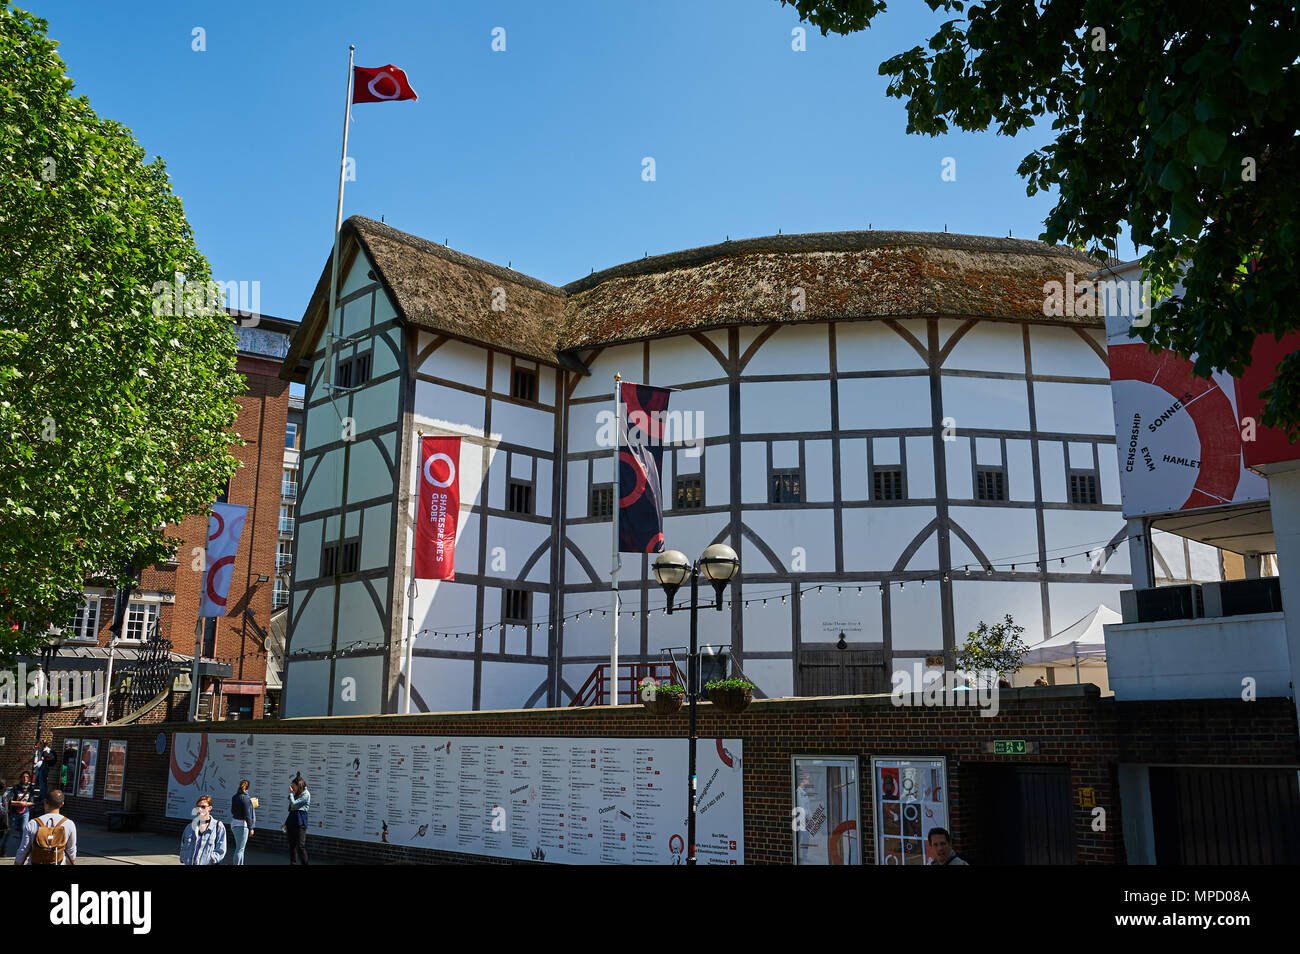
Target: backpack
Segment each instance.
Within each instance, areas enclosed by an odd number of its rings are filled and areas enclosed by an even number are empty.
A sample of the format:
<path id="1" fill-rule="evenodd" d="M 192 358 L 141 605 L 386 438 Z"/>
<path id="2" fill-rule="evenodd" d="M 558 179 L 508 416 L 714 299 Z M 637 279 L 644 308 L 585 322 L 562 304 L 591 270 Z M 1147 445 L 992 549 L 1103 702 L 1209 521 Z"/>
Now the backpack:
<path id="1" fill-rule="evenodd" d="M 32 864 L 48 864 L 57 865 L 63 862 L 67 839 L 67 832 L 63 825 L 67 818 L 61 816 L 49 825 L 43 825 L 38 821 L 30 855 Z"/>

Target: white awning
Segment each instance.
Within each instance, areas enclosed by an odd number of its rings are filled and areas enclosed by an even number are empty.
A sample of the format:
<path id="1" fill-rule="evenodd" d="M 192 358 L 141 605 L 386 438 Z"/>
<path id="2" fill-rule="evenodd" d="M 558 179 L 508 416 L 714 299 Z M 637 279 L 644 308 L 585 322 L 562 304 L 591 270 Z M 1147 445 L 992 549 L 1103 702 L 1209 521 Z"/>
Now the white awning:
<path id="1" fill-rule="evenodd" d="M 1086 616 L 1052 637 L 1033 645 L 1022 659 L 1022 665 L 1038 665 L 1058 663 L 1067 663 L 1073 665 L 1077 659 L 1081 664 L 1088 660 L 1104 662 L 1106 653 L 1104 625 L 1121 621 L 1121 614 L 1104 605 L 1100 605 Z"/>

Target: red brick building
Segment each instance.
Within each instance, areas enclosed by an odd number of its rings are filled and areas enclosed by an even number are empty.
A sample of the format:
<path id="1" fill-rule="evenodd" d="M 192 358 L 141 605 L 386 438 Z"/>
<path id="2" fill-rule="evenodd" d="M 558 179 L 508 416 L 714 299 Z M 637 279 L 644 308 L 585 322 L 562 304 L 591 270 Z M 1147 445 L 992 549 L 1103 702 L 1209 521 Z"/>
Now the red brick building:
<path id="1" fill-rule="evenodd" d="M 261 718 L 266 690 L 267 648 L 276 578 L 290 385 L 278 375 L 295 324 L 265 315 L 241 319 L 237 367 L 247 381 L 234 430 L 245 442 L 230 451 L 241 464 L 229 482 L 225 500 L 249 508 L 229 590 L 227 617 L 208 620 L 201 635 L 202 717 L 221 720 Z M 182 539 L 173 561 L 143 568 L 138 588 L 132 594 L 122 634 L 114 650 L 113 681 L 119 692 L 109 709 L 110 720 L 127 717 L 129 705 L 120 689 L 152 627 L 172 643 L 177 680 L 172 697 L 145 722 L 167 715 L 184 717 L 189 685 L 189 664 L 179 656 L 194 658 L 202 553 L 208 520 L 198 514 L 169 529 L 170 534 Z M 50 671 L 105 672 L 115 590 L 110 587 L 87 585 L 83 608 L 55 642 L 48 663 Z M 79 706 L 43 710 L 19 704 L 0 706 L 0 777 L 8 778 L 29 764 L 38 733 L 48 738 L 53 728 L 100 721 L 98 710 Z M 40 667 L 41 659 L 22 660 L 30 672 Z"/>

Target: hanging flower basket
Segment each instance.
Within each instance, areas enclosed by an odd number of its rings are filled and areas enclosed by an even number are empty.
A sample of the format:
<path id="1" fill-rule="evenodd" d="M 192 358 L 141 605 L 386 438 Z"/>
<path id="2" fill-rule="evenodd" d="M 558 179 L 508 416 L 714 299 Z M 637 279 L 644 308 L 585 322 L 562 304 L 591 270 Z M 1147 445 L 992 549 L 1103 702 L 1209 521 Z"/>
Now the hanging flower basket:
<path id="1" fill-rule="evenodd" d="M 746 680 L 738 679 L 729 679 L 710 682 L 705 685 L 709 700 L 721 711 L 731 714 L 742 713 L 751 703 L 755 686 Z"/>
<path id="2" fill-rule="evenodd" d="M 653 715 L 664 716 L 673 715 L 681 709 L 684 699 L 684 688 L 676 685 L 645 687 L 641 690 L 641 699 L 643 707 Z M 654 691 L 645 691 L 650 688 Z"/>

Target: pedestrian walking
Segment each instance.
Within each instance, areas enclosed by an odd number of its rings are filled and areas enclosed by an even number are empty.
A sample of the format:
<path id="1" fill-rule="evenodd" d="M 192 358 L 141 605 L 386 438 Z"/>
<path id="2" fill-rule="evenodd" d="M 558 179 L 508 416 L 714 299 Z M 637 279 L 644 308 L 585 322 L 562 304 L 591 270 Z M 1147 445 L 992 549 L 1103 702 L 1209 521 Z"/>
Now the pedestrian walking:
<path id="1" fill-rule="evenodd" d="M 194 811 L 194 818 L 184 831 L 182 837 L 180 856 L 183 865 L 219 865 L 227 853 L 227 843 L 224 824 L 211 816 L 212 800 L 209 795 L 203 795 L 198 798 Z"/>
<path id="2" fill-rule="evenodd" d="M 7 806 L 0 804 L 0 859 L 6 855 L 10 829 Z M 0 799 L 5 799 L 7 790 L 7 782 L 2 778 L 0 778 Z"/>
<path id="3" fill-rule="evenodd" d="M 44 794 L 48 789 L 48 775 L 52 767 L 53 753 L 51 744 L 48 740 L 43 742 L 38 746 L 35 763 L 36 769 L 36 792 L 38 797 L 43 799 Z"/>
<path id="4" fill-rule="evenodd" d="M 8 815 L 10 836 L 21 842 L 26 824 L 31 818 L 31 810 L 35 803 L 34 787 L 31 780 L 31 773 L 23 770 L 18 782 L 8 790 L 4 797 Z"/>
<path id="5" fill-rule="evenodd" d="M 231 863 L 235 865 L 243 865 L 246 846 L 256 827 L 256 800 L 249 795 L 250 782 L 247 778 L 240 781 L 237 791 L 232 798 L 231 815 L 231 827 L 234 840 L 234 850 Z"/>
<path id="6" fill-rule="evenodd" d="M 65 798 L 61 789 L 51 789 L 43 798 L 44 814 L 27 822 L 23 829 L 22 840 L 15 858 L 15 865 L 23 865 L 29 862 L 34 865 L 74 865 L 77 852 L 77 833 L 75 823 L 62 814 Z"/>
<path id="7" fill-rule="evenodd" d="M 290 785 L 290 792 L 288 798 L 288 814 L 282 828 L 287 834 L 290 864 L 308 865 L 306 842 L 310 796 L 306 781 L 302 777 L 300 772 L 296 774 Z"/>
<path id="8" fill-rule="evenodd" d="M 968 863 L 958 857 L 953 848 L 950 834 L 945 828 L 937 827 L 930 829 L 927 835 L 927 841 L 934 854 L 933 860 L 929 863 L 933 866 L 953 865 L 964 866 Z"/>

